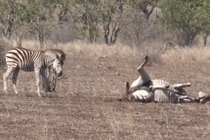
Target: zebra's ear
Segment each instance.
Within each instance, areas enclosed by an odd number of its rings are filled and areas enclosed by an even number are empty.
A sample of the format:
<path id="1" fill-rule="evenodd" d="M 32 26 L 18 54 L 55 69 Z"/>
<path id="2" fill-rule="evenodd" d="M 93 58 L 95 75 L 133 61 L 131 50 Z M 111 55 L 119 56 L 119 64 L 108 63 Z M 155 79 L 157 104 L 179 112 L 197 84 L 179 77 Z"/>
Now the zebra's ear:
<path id="1" fill-rule="evenodd" d="M 59 55 L 56 54 L 56 59 L 60 59 Z"/>
<path id="2" fill-rule="evenodd" d="M 65 60 L 67 55 L 68 54 L 64 54 L 64 52 L 61 56 L 62 60 Z"/>
<path id="3" fill-rule="evenodd" d="M 129 94 L 129 89 L 130 87 L 129 82 L 125 82 L 126 94 Z"/>

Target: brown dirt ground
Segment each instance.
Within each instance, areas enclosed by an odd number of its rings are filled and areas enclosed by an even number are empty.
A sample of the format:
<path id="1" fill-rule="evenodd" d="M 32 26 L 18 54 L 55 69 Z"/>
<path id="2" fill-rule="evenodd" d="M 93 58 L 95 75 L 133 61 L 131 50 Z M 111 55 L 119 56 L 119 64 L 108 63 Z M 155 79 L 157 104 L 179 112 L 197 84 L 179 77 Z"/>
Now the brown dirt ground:
<path id="1" fill-rule="evenodd" d="M 34 73 L 27 73 L 21 72 L 19 78 L 18 86 L 19 90 L 19 94 L 15 95 L 10 84 L 9 94 L 5 94 L 2 87 L 0 90 L 0 139 L 17 140 L 47 140 L 88 139 L 94 139 L 98 140 L 103 139 L 148 139 L 150 140 L 159 139 L 163 140 L 168 139 L 194 139 L 199 140 L 210 139 L 210 109 L 209 104 L 199 104 L 195 103 L 181 104 L 159 103 L 120 102 L 116 99 L 124 95 L 124 81 L 133 82 L 138 76 L 136 69 L 143 59 L 131 59 L 108 57 L 89 58 L 80 53 L 76 55 L 68 55 L 64 69 L 65 76 L 58 83 L 56 93 L 51 93 L 47 96 L 39 98 L 36 93 Z M 209 82 L 210 76 L 210 66 L 209 62 L 205 62 L 199 63 L 195 61 L 185 63 L 177 61 L 173 64 L 155 64 L 145 67 L 152 78 L 161 78 L 173 83 L 191 82 L 193 86 L 186 90 L 192 95 L 197 97 L 199 91 L 210 92 Z"/>

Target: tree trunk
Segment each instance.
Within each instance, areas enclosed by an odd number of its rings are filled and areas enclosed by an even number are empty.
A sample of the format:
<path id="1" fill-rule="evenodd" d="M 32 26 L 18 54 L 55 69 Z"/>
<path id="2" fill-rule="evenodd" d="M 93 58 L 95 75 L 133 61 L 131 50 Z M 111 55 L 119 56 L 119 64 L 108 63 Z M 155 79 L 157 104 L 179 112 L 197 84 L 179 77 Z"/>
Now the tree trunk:
<path id="1" fill-rule="evenodd" d="M 106 25 L 104 25 L 104 35 L 105 43 L 108 45 L 114 45 L 121 30 L 121 28 L 115 25 L 112 29 L 111 36 L 110 33 L 110 22 Z"/>
<path id="2" fill-rule="evenodd" d="M 195 37 L 196 36 L 198 32 L 193 32 L 185 33 L 188 31 L 184 31 L 184 34 L 178 36 L 178 44 L 183 47 L 186 46 L 192 45 L 193 42 Z"/>
<path id="3" fill-rule="evenodd" d="M 206 32 L 203 38 L 203 43 L 205 47 L 207 44 L 207 40 L 209 33 L 210 32 Z"/>
<path id="4" fill-rule="evenodd" d="M 44 36 L 43 32 L 39 30 L 38 33 L 39 33 L 38 37 L 39 35 L 40 48 L 43 49 L 44 45 Z"/>

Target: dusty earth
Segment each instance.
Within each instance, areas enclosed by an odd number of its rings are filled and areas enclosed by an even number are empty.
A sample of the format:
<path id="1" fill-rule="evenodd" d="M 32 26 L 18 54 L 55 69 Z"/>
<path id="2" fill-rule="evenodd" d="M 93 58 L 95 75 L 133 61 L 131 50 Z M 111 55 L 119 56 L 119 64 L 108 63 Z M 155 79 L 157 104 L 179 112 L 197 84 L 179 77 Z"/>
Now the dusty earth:
<path id="1" fill-rule="evenodd" d="M 62 79 L 58 81 L 56 92 L 50 93 L 40 98 L 36 93 L 34 73 L 27 73 L 21 72 L 19 77 L 18 88 L 20 93 L 16 96 L 12 90 L 11 80 L 8 81 L 10 88 L 8 94 L 4 93 L 3 86 L 0 90 L 0 140 L 54 140 L 93 139 L 97 140 L 104 139 L 137 139 L 135 140 L 146 139 L 151 140 L 158 139 L 162 140 L 171 139 L 175 140 L 179 139 L 204 140 L 210 139 L 210 108 L 209 104 L 190 103 L 186 104 L 154 103 L 120 102 L 116 100 L 124 95 L 124 81 L 133 82 L 138 76 L 136 69 L 143 59 L 143 58 L 136 59 L 132 58 L 128 59 L 124 58 L 108 57 L 95 57 L 97 58 L 85 57 L 83 53 L 74 55 L 68 55 L 64 68 L 64 75 Z M 210 62 L 198 62 L 194 61 L 185 63 L 178 60 L 173 64 L 161 62 L 157 64 L 150 63 L 146 68 L 152 78 L 161 78 L 173 83 L 188 82 L 192 82 L 192 87 L 186 89 L 190 95 L 198 97 L 198 91 L 210 92 Z M 2 86 L 2 79 L 0 83 Z"/>

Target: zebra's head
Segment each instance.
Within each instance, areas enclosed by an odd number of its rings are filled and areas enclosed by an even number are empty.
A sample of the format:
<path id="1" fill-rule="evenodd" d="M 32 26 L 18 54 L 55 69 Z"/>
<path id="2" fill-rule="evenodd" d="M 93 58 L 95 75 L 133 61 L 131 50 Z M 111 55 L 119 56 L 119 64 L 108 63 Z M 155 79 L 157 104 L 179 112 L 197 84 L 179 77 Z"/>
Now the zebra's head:
<path id="1" fill-rule="evenodd" d="M 62 50 L 56 49 L 49 49 L 47 50 L 46 50 L 43 52 L 44 56 L 43 58 L 45 59 L 47 67 L 51 67 L 54 71 L 58 77 L 62 76 L 63 66 L 66 55 Z"/>
<path id="2" fill-rule="evenodd" d="M 46 57 L 44 57 L 47 61 L 47 67 L 52 67 L 53 71 L 55 72 L 58 77 L 62 76 L 63 66 L 66 55 L 62 50 L 56 49 L 49 49 L 44 51 L 44 56 Z"/>
<path id="3" fill-rule="evenodd" d="M 130 87 L 130 86 L 128 82 L 125 82 L 125 96 L 124 96 L 120 98 L 118 98 L 118 101 L 130 101 L 131 100 L 131 96 L 129 95 L 131 95 L 129 91 Z"/>
<path id="4" fill-rule="evenodd" d="M 129 82 L 125 82 L 125 98 L 123 99 L 128 100 L 130 100 L 128 101 L 132 100 L 132 91 L 131 91 Z"/>
<path id="5" fill-rule="evenodd" d="M 64 54 L 58 55 L 57 53 L 56 58 L 53 63 L 53 68 L 56 73 L 58 77 L 62 76 L 63 66 L 65 58 L 65 54 L 63 53 Z"/>

